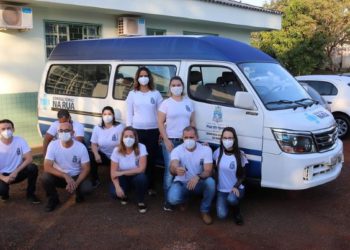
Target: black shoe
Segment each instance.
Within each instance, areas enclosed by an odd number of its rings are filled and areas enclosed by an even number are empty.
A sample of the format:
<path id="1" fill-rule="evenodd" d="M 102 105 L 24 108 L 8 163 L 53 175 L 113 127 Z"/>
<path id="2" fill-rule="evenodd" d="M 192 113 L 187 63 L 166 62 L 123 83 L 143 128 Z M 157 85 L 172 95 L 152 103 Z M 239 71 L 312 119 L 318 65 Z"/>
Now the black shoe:
<path id="1" fill-rule="evenodd" d="M 163 206 L 163 210 L 166 211 L 170 212 L 173 211 L 174 211 L 174 207 L 170 204 L 171 203 L 165 202 Z"/>
<path id="2" fill-rule="evenodd" d="M 147 206 L 143 203 L 138 203 L 138 211 L 141 213 L 146 213 L 147 211 Z"/>
<path id="3" fill-rule="evenodd" d="M 81 203 L 85 201 L 85 198 L 84 197 L 80 195 L 76 195 L 75 199 L 76 203 Z"/>
<path id="4" fill-rule="evenodd" d="M 9 199 L 9 195 L 4 195 L 2 196 L 1 197 L 1 201 L 4 202 L 8 201 Z"/>
<path id="5" fill-rule="evenodd" d="M 237 225 L 243 225 L 244 223 L 243 218 L 241 214 L 238 214 L 234 215 L 234 220 Z"/>
<path id="6" fill-rule="evenodd" d="M 60 203 L 58 199 L 49 199 L 49 200 L 45 208 L 45 211 L 48 212 L 52 212 L 59 204 Z"/>
<path id="7" fill-rule="evenodd" d="M 156 196 L 157 192 L 153 189 L 149 189 L 148 191 L 148 195 L 151 196 Z"/>
<path id="8" fill-rule="evenodd" d="M 120 201 L 121 205 L 127 205 L 128 201 L 128 197 L 126 196 L 122 198 L 120 198 Z"/>
<path id="9" fill-rule="evenodd" d="M 39 204 L 41 201 L 35 196 L 37 195 L 32 194 L 34 195 L 29 195 L 27 196 L 27 200 L 33 204 Z"/>

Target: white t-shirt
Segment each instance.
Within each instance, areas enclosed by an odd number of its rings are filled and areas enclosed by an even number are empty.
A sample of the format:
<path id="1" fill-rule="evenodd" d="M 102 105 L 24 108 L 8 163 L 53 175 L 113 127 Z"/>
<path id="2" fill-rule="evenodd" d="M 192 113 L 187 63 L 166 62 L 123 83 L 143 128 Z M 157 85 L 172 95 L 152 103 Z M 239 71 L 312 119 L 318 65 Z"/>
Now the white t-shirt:
<path id="1" fill-rule="evenodd" d="M 184 144 L 182 144 L 173 149 L 171 153 L 171 160 L 179 160 L 180 166 L 185 167 L 186 171 L 185 175 L 181 176 L 176 176 L 174 181 L 178 181 L 186 183 L 195 176 L 202 173 L 204 170 L 204 164 L 212 163 L 212 152 L 211 148 L 207 146 L 203 146 L 203 145 L 197 142 L 195 150 L 191 152 L 187 150 Z"/>
<path id="2" fill-rule="evenodd" d="M 139 147 L 140 153 L 137 157 L 134 152 L 134 150 L 131 154 L 125 155 L 123 155 L 118 152 L 118 147 L 116 147 L 113 151 L 111 158 L 111 160 L 119 165 L 119 170 L 123 170 L 122 171 L 131 169 L 139 167 L 138 166 L 140 157 L 144 156 L 148 154 L 146 148 L 144 144 L 139 143 L 138 145 Z"/>
<path id="3" fill-rule="evenodd" d="M 55 140 L 50 143 L 48 147 L 46 157 L 44 158 L 54 162 L 53 166 L 62 172 L 66 173 L 70 176 L 76 176 L 80 174 L 81 170 L 81 165 L 90 161 L 87 149 L 81 142 L 74 140 L 72 146 L 68 148 L 63 147 L 60 140 Z"/>
<path id="4" fill-rule="evenodd" d="M 127 123 L 126 121 L 127 126 L 131 126 L 137 129 L 153 129 L 158 128 L 157 119 L 157 110 L 163 99 L 159 91 L 155 90 L 153 91 L 144 92 L 138 91 L 130 91 L 126 100 L 127 104 Z"/>
<path id="5" fill-rule="evenodd" d="M 100 126 L 95 126 L 92 133 L 91 142 L 92 143 L 98 144 L 98 147 L 100 151 L 110 158 L 114 149 L 120 142 L 121 134 L 123 130 L 124 126 L 121 124 L 107 128 L 103 128 Z"/>
<path id="6" fill-rule="evenodd" d="M 223 154 L 218 167 L 218 185 L 217 187 L 218 191 L 223 192 L 231 192 L 232 188 L 233 188 L 237 181 L 236 173 L 237 169 L 237 164 L 236 157 L 233 155 L 226 155 L 224 152 Z M 244 153 L 241 150 L 241 164 L 243 168 L 248 162 L 248 161 Z M 213 157 L 216 163 L 217 161 L 219 156 L 220 148 L 219 148 L 214 152 Z M 241 184 L 239 188 L 243 188 L 245 187 Z"/>
<path id="7" fill-rule="evenodd" d="M 158 110 L 166 115 L 166 133 L 169 138 L 181 138 L 184 128 L 190 125 L 190 117 L 194 110 L 192 102 L 185 96 L 181 101 L 177 101 L 170 97 L 162 102 Z"/>
<path id="8" fill-rule="evenodd" d="M 75 137 L 84 137 L 84 127 L 81 123 L 74 121 L 71 123 L 73 124 L 74 136 Z M 54 121 L 46 132 L 54 137 L 56 137 L 57 133 L 58 133 L 57 131 L 59 127 L 59 121 Z"/>
<path id="9" fill-rule="evenodd" d="M 20 137 L 16 136 L 13 136 L 12 141 L 9 145 L 4 144 L 0 139 L 0 173 L 11 173 L 15 171 L 20 164 L 22 164 L 23 160 L 23 155 L 31 151 L 26 141 Z"/>

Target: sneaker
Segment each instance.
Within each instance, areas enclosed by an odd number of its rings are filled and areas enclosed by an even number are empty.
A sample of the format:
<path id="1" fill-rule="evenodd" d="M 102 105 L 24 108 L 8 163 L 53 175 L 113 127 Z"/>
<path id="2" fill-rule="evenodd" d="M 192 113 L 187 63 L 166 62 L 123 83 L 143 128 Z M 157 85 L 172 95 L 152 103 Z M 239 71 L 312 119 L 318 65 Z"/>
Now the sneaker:
<path id="1" fill-rule="evenodd" d="M 148 191 L 148 195 L 151 196 L 156 196 L 157 192 L 153 189 L 149 189 Z"/>
<path id="2" fill-rule="evenodd" d="M 163 206 L 163 210 L 166 211 L 170 212 L 174 210 L 173 206 L 169 203 L 167 202 L 165 202 Z"/>
<path id="3" fill-rule="evenodd" d="M 146 213 L 147 211 L 147 206 L 143 203 L 138 203 L 138 209 L 140 213 Z"/>
<path id="4" fill-rule="evenodd" d="M 76 195 L 75 199 L 76 203 L 81 203 L 85 201 L 85 198 L 84 197 L 80 195 Z"/>
<path id="5" fill-rule="evenodd" d="M 33 204 L 39 204 L 41 202 L 37 197 L 36 195 L 28 195 L 27 198 L 27 200 Z"/>
<path id="6" fill-rule="evenodd" d="M 128 201 L 128 197 L 126 196 L 122 198 L 120 198 L 120 201 L 121 205 L 127 205 Z"/>
<path id="7" fill-rule="evenodd" d="M 1 201 L 4 202 L 8 201 L 9 199 L 9 195 L 4 195 L 2 196 L 1 197 Z"/>
<path id="8" fill-rule="evenodd" d="M 95 189 L 101 185 L 101 182 L 97 179 L 95 180 L 93 180 L 92 183 L 92 187 Z"/>
<path id="9" fill-rule="evenodd" d="M 241 214 L 236 214 L 238 215 L 234 215 L 234 220 L 237 225 L 243 225 L 244 223 L 244 222 L 243 218 Z"/>
<path id="10" fill-rule="evenodd" d="M 208 225 L 212 224 L 213 220 L 212 222 L 212 218 L 209 213 L 203 213 L 202 211 L 201 215 L 203 222 L 207 225 Z"/>
<path id="11" fill-rule="evenodd" d="M 49 200 L 45 208 L 46 213 L 47 212 L 51 212 L 59 205 L 60 201 L 57 199 L 49 199 Z"/>

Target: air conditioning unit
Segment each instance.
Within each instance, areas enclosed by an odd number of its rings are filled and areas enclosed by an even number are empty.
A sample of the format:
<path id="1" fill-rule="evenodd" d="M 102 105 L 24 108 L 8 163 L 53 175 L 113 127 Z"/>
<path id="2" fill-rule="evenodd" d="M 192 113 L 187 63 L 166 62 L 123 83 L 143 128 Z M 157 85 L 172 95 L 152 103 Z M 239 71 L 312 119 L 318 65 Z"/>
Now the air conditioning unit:
<path id="1" fill-rule="evenodd" d="M 117 27 L 119 36 L 131 36 L 146 35 L 145 20 L 144 18 L 134 17 L 119 17 L 118 19 L 118 23 Z"/>
<path id="2" fill-rule="evenodd" d="M 32 29 L 33 27 L 33 22 L 32 9 L 28 7 L 19 6 L 11 5 L 6 5 L 0 4 L 0 29 Z"/>

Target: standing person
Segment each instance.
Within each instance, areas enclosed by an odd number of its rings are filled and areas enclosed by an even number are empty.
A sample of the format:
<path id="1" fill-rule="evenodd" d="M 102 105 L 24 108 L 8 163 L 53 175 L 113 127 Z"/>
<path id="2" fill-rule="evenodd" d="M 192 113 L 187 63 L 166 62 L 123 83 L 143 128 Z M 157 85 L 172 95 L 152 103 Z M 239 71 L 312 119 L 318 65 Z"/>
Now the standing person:
<path id="1" fill-rule="evenodd" d="M 56 138 L 58 129 L 60 123 L 70 122 L 73 126 L 74 132 L 75 130 L 74 138 L 82 143 L 84 143 L 84 129 L 83 125 L 78 122 L 74 121 L 72 121 L 69 111 L 64 109 L 62 109 L 57 112 L 57 116 L 58 120 L 52 123 L 48 130 L 47 131 L 44 137 L 43 146 L 43 156 L 45 157 L 47 149 L 48 146 L 51 141 Z"/>
<path id="2" fill-rule="evenodd" d="M 140 67 L 135 74 L 134 86 L 134 90 L 130 91 L 126 100 L 127 104 L 127 126 L 131 126 L 136 129 L 140 142 L 146 146 L 148 153 L 146 173 L 149 180 L 149 189 L 148 191 L 149 195 L 156 195 L 154 188 L 155 184 L 154 177 L 155 162 L 157 155 L 159 136 L 159 132 L 157 120 L 157 111 L 163 99 L 160 93 L 155 88 L 152 75 L 148 68 L 144 67 Z"/>
<path id="3" fill-rule="evenodd" d="M 102 117 L 101 124 L 94 127 L 92 134 L 91 141 L 91 150 L 92 152 L 90 157 L 91 161 L 91 171 L 92 183 L 93 187 L 97 187 L 100 183 L 98 175 L 98 165 L 103 164 L 109 166 L 111 162 L 110 159 L 113 151 L 115 147 L 119 145 L 122 131 L 123 129 L 123 125 L 118 123 L 115 119 L 115 114 L 113 108 L 109 106 L 107 106 L 102 109 Z"/>
<path id="4" fill-rule="evenodd" d="M 193 105 L 189 98 L 184 96 L 184 84 L 182 80 L 179 76 L 175 76 L 170 79 L 169 87 L 170 93 L 170 97 L 163 101 L 159 107 L 158 116 L 158 125 L 162 140 L 162 150 L 164 162 L 164 168 L 163 187 L 165 199 L 163 207 L 164 211 L 172 211 L 172 207 L 167 201 L 167 194 L 172 182 L 173 177 L 170 173 L 170 153 L 174 148 L 182 143 L 182 133 L 184 128 L 188 126 L 195 127 L 194 110 Z"/>
<path id="5" fill-rule="evenodd" d="M 198 136 L 196 129 L 190 126 L 183 129 L 183 137 L 184 143 L 174 149 L 171 154 L 171 166 L 170 171 L 175 177 L 175 178 L 168 192 L 168 202 L 172 205 L 184 204 L 188 199 L 190 194 L 202 195 L 203 196 L 200 208 L 201 216 L 204 223 L 208 225 L 212 223 L 212 219 L 210 215 L 210 210 L 212 201 L 215 195 L 215 180 L 211 177 L 212 173 L 212 152 L 210 148 L 197 142 Z"/>
<path id="6" fill-rule="evenodd" d="M 122 133 L 122 139 L 120 145 L 116 148 L 115 148 L 111 157 L 111 177 L 112 181 L 111 190 L 112 196 L 121 199 L 121 204 L 126 205 L 128 200 L 126 193 L 131 185 L 135 186 L 137 197 L 137 202 L 139 213 L 144 213 L 148 210 L 144 201 L 144 197 L 147 190 L 147 178 L 144 173 L 146 168 L 147 158 L 147 151 L 145 146 L 139 142 L 136 130 L 129 126 L 124 129 Z"/>
<path id="7" fill-rule="evenodd" d="M 58 130 L 58 140 L 53 141 L 49 144 L 44 162 L 44 172 L 42 176 L 43 184 L 45 190 L 48 198 L 48 202 L 46 207 L 46 211 L 49 212 L 53 211 L 59 203 L 59 200 L 56 187 L 64 188 L 71 194 L 76 193 L 76 203 L 84 202 L 84 196 L 92 191 L 92 187 L 91 182 L 87 179 L 90 169 L 90 165 L 88 152 L 84 144 L 76 140 L 72 139 L 74 132 L 73 127 L 71 123 L 65 122 L 67 123 L 60 123 Z"/>
<path id="8" fill-rule="evenodd" d="M 217 204 L 216 203 L 217 216 L 221 219 L 227 218 L 229 205 L 233 206 L 234 218 L 236 224 L 241 225 L 243 224 L 243 219 L 240 213 L 239 201 L 244 197 L 244 187 L 242 184 L 245 178 L 245 165 L 249 162 L 243 152 L 239 150 L 238 144 L 238 140 L 236 132 L 232 127 L 227 127 L 223 129 L 220 141 L 220 147 L 214 152 L 213 157 L 214 160 L 218 169 Z"/>
<path id="9" fill-rule="evenodd" d="M 0 121 L 0 192 L 1 200 L 5 201 L 9 199 L 9 186 L 22 181 L 28 178 L 28 183 L 26 192 L 28 200 L 34 204 L 40 203 L 39 199 L 35 196 L 36 182 L 38 174 L 38 169 L 36 165 L 32 163 L 32 159 L 31 150 L 25 140 L 20 137 L 13 135 L 15 129 L 12 120 L 4 119 Z"/>

